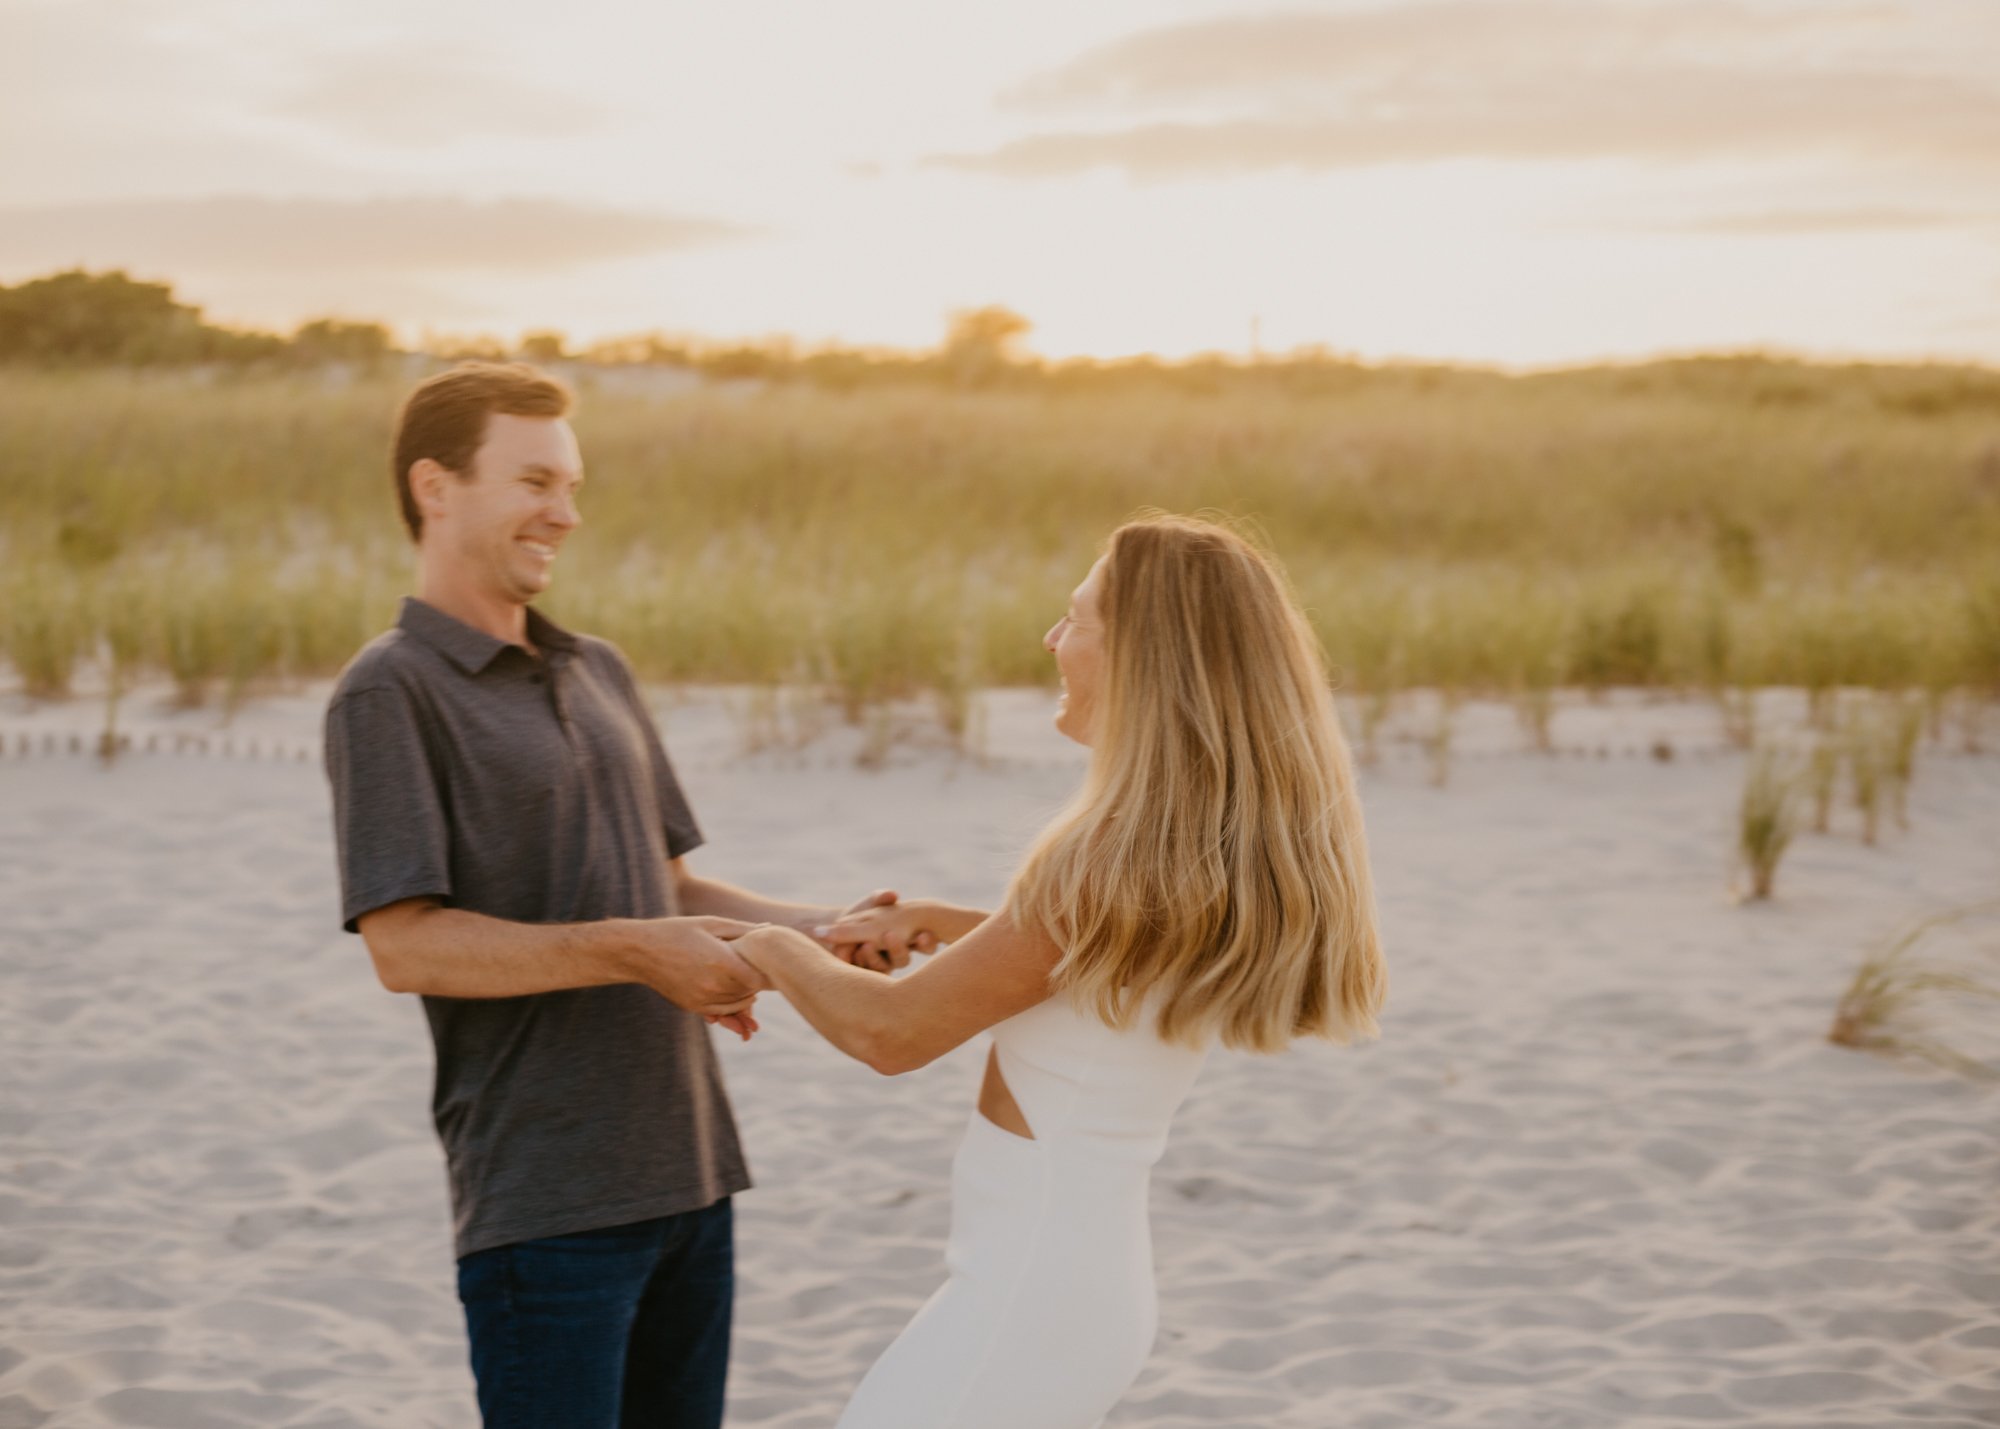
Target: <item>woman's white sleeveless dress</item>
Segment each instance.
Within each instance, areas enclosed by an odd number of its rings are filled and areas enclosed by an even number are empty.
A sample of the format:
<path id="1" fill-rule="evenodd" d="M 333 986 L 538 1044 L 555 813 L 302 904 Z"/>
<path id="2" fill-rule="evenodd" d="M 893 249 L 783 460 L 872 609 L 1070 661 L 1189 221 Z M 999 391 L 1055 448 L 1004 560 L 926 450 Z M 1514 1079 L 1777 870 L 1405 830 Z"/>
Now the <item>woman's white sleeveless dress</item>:
<path id="1" fill-rule="evenodd" d="M 974 1110 L 954 1163 L 946 1280 L 869 1372 L 838 1422 L 837 1429 L 1094 1429 L 1139 1374 L 1156 1334 L 1157 1312 L 1148 1211 L 1149 1172 L 1164 1150 L 1170 1123 L 1202 1066 L 1207 1051 L 1165 1044 L 1154 1034 L 1150 1006 L 1131 1031 L 1116 1031 L 1057 996 L 993 1028 L 997 1064 L 1035 1139 L 1008 1133 Z"/>

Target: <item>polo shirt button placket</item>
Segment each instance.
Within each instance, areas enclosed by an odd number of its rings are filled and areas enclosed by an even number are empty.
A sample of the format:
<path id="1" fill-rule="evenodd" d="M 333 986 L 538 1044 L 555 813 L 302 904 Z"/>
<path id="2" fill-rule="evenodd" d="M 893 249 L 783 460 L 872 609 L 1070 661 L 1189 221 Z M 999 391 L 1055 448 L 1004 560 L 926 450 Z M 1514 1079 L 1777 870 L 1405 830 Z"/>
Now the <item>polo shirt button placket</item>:
<path id="1" fill-rule="evenodd" d="M 547 666 L 546 677 L 539 671 L 535 677 L 539 683 L 545 678 L 549 687 L 552 706 L 566 741 L 574 752 L 581 756 L 574 725 L 571 719 L 563 697 L 563 682 L 560 677 L 560 665 L 552 658 Z"/>

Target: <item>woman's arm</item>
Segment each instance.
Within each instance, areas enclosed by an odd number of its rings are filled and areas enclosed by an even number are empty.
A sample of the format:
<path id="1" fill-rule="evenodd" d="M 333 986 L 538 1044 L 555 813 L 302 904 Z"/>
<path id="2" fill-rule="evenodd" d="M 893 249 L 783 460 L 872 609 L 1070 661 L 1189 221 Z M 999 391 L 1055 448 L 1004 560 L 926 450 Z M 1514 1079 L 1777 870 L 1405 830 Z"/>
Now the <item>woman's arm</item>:
<path id="1" fill-rule="evenodd" d="M 1021 929 L 1004 913 L 987 917 L 949 948 L 909 975 L 894 980 L 850 966 L 833 957 L 806 936 L 775 925 L 757 929 L 731 942 L 735 951 L 762 974 L 836 1047 L 888 1076 L 918 1069 L 989 1027 L 1045 1000 L 1051 993 L 1049 978 L 1061 952 L 1042 932 Z"/>

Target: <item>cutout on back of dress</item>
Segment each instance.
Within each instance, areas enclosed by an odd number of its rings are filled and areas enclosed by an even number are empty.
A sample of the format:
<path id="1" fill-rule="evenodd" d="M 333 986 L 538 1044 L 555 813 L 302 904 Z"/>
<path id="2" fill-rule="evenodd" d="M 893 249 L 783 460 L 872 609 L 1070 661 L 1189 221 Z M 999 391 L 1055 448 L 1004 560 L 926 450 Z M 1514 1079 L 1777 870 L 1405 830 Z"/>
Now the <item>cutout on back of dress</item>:
<path id="1" fill-rule="evenodd" d="M 997 1048 L 990 1048 L 978 1103 L 980 1113 L 1001 1130 L 1026 1140 L 1036 1140 L 1035 1135 L 1006 1081 L 999 1065 Z"/>

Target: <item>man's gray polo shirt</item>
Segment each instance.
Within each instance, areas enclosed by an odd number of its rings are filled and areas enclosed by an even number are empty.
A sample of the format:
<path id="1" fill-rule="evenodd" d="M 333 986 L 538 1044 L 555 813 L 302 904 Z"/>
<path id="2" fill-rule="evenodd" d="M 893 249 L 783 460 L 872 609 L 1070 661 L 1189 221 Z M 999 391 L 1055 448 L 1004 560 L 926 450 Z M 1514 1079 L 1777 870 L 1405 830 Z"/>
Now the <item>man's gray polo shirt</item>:
<path id="1" fill-rule="evenodd" d="M 340 677 L 325 717 L 326 770 L 331 781 L 346 930 L 364 913 L 413 896 L 519 923 L 569 923 L 678 913 L 668 860 L 698 846 L 702 838 L 625 661 L 609 642 L 564 631 L 530 608 L 527 634 L 541 658 L 406 597 L 397 626 L 363 648 Z M 706 1024 L 642 985 L 620 984 L 501 999 L 423 998 L 437 1057 L 432 1113 L 448 1162 L 457 1254 L 699 1209 L 750 1184 Z"/>

